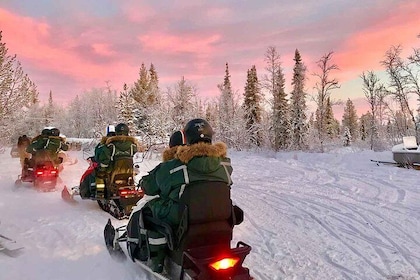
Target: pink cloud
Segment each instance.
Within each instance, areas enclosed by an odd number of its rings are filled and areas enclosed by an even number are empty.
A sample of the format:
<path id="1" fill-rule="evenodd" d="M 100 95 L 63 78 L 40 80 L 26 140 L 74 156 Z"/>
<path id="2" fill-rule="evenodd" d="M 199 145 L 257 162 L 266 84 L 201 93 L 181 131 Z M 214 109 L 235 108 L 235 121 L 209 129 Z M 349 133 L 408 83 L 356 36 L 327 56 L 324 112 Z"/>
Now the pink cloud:
<path id="1" fill-rule="evenodd" d="M 392 12 L 385 15 L 373 25 L 354 34 L 348 38 L 341 48 L 336 54 L 336 62 L 342 71 L 355 74 L 360 74 L 360 69 L 371 70 L 376 70 L 383 69 L 379 62 L 384 58 L 385 53 L 391 46 L 400 44 L 404 47 L 412 47 L 418 40 L 416 37 L 419 31 L 420 21 L 420 8 L 418 4 L 414 2 L 410 4 L 403 4 L 395 8 Z M 406 49 L 406 51 L 411 51 L 411 49 Z"/>

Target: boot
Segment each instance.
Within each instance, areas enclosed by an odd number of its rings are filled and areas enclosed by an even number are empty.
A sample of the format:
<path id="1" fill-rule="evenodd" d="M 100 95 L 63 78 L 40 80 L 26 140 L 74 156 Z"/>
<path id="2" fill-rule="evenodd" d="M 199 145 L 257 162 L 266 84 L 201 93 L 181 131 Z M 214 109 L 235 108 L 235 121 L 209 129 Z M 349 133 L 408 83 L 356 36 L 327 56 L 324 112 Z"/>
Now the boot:
<path id="1" fill-rule="evenodd" d="M 150 266 L 153 272 L 162 273 L 163 271 L 165 255 L 165 251 L 163 250 L 159 250 L 159 251 L 154 253 L 151 257 L 151 264 Z"/>

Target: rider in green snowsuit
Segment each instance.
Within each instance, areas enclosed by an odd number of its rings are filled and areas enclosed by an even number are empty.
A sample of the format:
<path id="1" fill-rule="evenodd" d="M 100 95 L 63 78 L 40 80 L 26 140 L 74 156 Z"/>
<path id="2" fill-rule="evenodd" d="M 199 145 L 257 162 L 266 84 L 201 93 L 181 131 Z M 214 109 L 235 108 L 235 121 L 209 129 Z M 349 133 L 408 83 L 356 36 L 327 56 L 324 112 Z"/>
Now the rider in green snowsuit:
<path id="1" fill-rule="evenodd" d="M 116 160 L 123 157 L 133 157 L 138 150 L 137 139 L 131 136 L 128 136 L 129 130 L 128 125 L 121 123 L 115 127 L 116 136 L 107 137 L 106 141 L 104 146 L 98 146 L 95 152 L 95 158 L 99 165 L 99 171 L 108 173 L 112 171 L 114 167 L 112 163 Z"/>
<path id="2" fill-rule="evenodd" d="M 143 177 L 140 183 L 145 194 L 150 195 L 159 195 L 160 197 L 149 202 L 148 205 L 151 210 L 153 217 L 157 218 L 169 224 L 175 229 L 179 223 L 179 200 L 185 187 L 192 182 L 201 181 L 215 181 L 224 182 L 230 185 L 232 184 L 231 178 L 232 168 L 230 164 L 230 159 L 226 157 L 227 152 L 227 148 L 225 144 L 220 142 L 212 144 L 212 136 L 213 132 L 211 127 L 204 119 L 194 119 L 187 123 L 184 130 L 186 138 L 187 145 L 178 147 L 174 159 L 160 164 L 147 175 Z M 166 247 L 166 243 L 158 244 L 155 241 L 151 247 L 152 270 L 162 272 Z M 155 240 L 162 240 L 158 234 Z"/>
<path id="3" fill-rule="evenodd" d="M 68 150 L 68 146 L 60 136 L 59 137 L 60 131 L 56 128 L 50 129 L 46 128 L 42 130 L 41 134 L 34 138 L 30 144 L 26 149 L 27 152 L 32 154 L 32 159 L 34 163 L 49 160 L 53 161 L 56 165 L 60 163 L 58 156 L 58 152 L 61 150 L 66 151 Z"/>

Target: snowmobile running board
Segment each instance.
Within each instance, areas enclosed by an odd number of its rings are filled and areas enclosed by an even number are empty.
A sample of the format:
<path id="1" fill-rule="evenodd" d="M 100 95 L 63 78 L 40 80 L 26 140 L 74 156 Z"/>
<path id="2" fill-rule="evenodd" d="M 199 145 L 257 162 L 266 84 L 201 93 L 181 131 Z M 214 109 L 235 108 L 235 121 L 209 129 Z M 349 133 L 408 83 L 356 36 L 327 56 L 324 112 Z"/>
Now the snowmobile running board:
<path id="1" fill-rule="evenodd" d="M 163 274 L 155 272 L 149 267 L 146 263 L 139 260 L 135 259 L 135 263 L 137 264 L 144 270 L 151 274 L 156 278 L 162 280 L 171 280 L 171 277 L 170 279 L 168 274 L 168 276 L 166 276 Z"/>
<path id="2" fill-rule="evenodd" d="M 407 164 L 392 161 L 388 161 L 372 160 L 371 158 L 371 162 L 375 162 L 379 167 L 379 164 L 389 165 L 393 165 L 399 167 L 407 168 L 420 169 L 420 163 L 405 163 Z"/>

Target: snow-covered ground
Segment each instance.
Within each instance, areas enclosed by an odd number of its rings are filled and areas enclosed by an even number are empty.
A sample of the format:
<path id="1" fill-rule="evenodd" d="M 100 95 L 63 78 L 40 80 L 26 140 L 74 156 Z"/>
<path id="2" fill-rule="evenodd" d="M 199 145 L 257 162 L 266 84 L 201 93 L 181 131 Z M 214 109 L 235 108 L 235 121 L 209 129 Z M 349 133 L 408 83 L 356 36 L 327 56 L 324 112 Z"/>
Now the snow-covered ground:
<path id="1" fill-rule="evenodd" d="M 391 152 L 376 153 L 349 148 L 340 148 L 333 152 L 321 154 L 296 152 L 280 153 L 268 153 L 230 152 L 234 169 L 232 193 L 233 200 L 245 211 L 245 221 L 234 229 L 233 245 L 240 239 L 253 247 L 245 262 L 255 279 L 271 280 L 280 279 L 420 279 L 420 171 L 372 163 L 370 159 L 392 160 Z M 0 279 L 27 280 L 61 279 L 65 280 L 84 279 L 153 279 L 132 262 L 116 263 L 110 257 L 103 242 L 103 229 L 110 215 L 101 211 L 94 201 L 80 201 L 76 206 L 63 202 L 59 191 L 50 193 L 36 192 L 28 183 L 16 188 L 14 183 L 20 171 L 19 159 L 11 158 L 7 150 L 0 157 L 0 233 L 16 239 L 24 248 L 18 256 L 12 257 L 0 253 Z M 78 185 L 79 178 L 87 167 L 81 152 L 72 151 L 68 156 L 79 159 L 77 164 L 67 165 L 61 175 L 60 190 L 64 184 L 70 186 Z M 145 160 L 139 165 L 143 173 L 152 168 L 158 161 Z M 123 225 L 126 221 L 119 221 L 112 218 L 114 226 Z"/>

